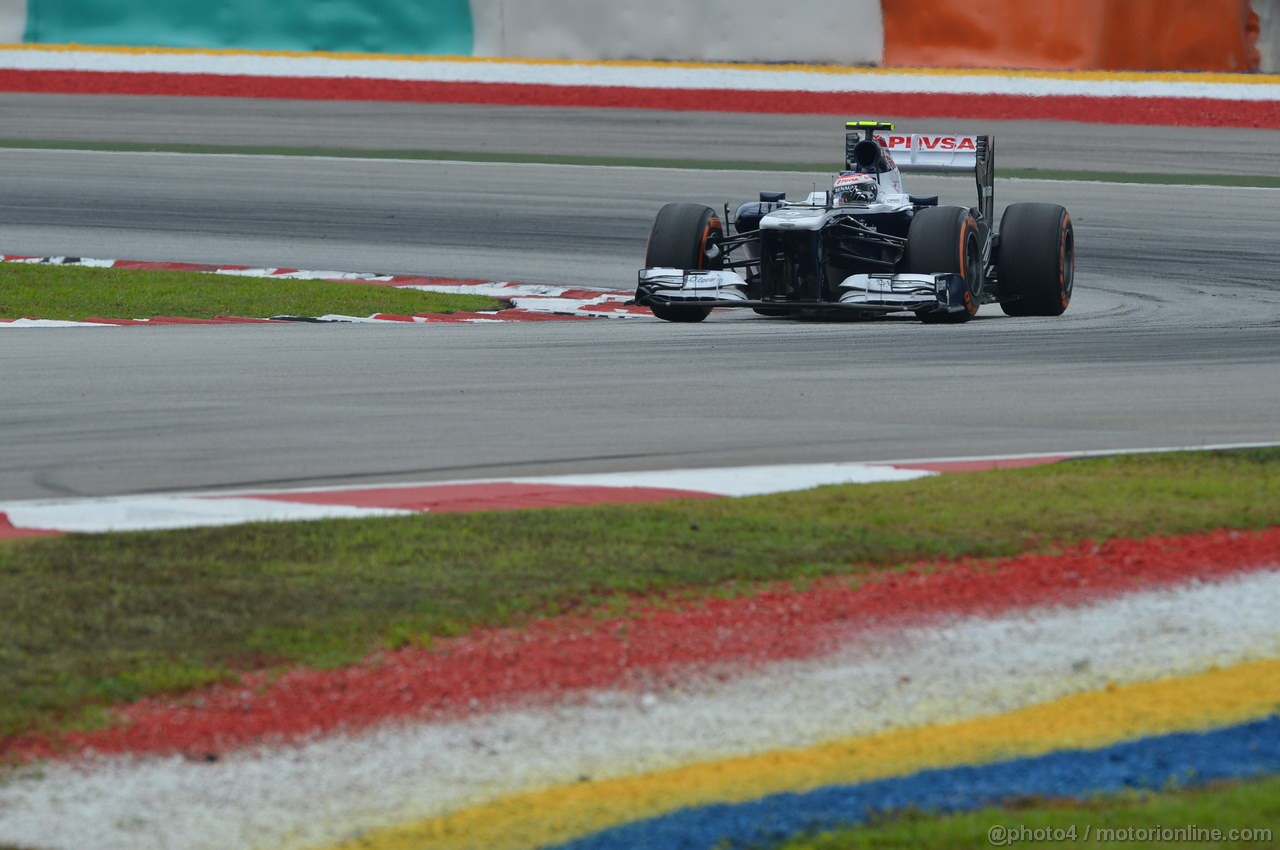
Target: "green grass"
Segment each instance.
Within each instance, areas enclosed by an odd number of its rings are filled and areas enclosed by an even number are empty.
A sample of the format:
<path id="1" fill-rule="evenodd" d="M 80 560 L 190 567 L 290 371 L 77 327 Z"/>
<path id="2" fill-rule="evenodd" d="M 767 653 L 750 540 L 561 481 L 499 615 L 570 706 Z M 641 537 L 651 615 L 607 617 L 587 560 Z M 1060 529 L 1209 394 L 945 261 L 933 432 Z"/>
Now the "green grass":
<path id="1" fill-rule="evenodd" d="M 0 139 L 0 148 L 121 152 L 158 152 L 226 155 L 323 157 L 499 163 L 528 163 L 612 167 L 634 167 L 703 170 L 795 172 L 834 172 L 842 166 L 838 160 L 817 162 L 601 156 L 592 155 L 397 149 L 378 149 L 128 142 Z M 1280 188 L 1280 176 L 1266 175 L 1151 173 L 1055 169 L 1002 168 L 998 177 L 1006 179 L 1082 180 L 1125 183 L 1237 186 Z"/>
<path id="2" fill-rule="evenodd" d="M 1131 848 L 1136 846 L 1206 850 L 1210 848 L 1256 848 L 1280 846 L 1280 777 L 1192 790 L 1101 797 L 1083 801 L 1026 800 L 1011 805 L 940 817 L 922 812 L 887 815 L 864 826 L 798 838 L 775 846 L 777 850 L 961 850 L 994 846 L 1019 848 L 1046 847 Z M 1219 830 L 1226 837 L 1234 830 L 1271 829 L 1271 838 L 1251 841 L 1211 840 L 1168 841 L 1098 840 L 1098 829 L 1113 830 L 1127 837 L 1129 830 L 1193 827 L 1203 830 Z M 1033 840 L 993 843 L 987 840 L 991 827 L 1007 827 L 1010 834 L 1035 836 L 1035 830 L 1062 830 L 1060 840 Z"/>
<path id="3" fill-rule="evenodd" d="M 196 318 L 231 316 L 258 318 L 285 316 L 313 317 L 327 314 L 367 316 L 377 313 L 410 315 L 425 312 L 448 312 L 499 309 L 499 301 L 488 297 L 434 293 L 390 287 L 326 281 L 257 278 L 173 271 L 146 271 L 16 263 L 0 263 L 0 318 L 29 318 L 77 320 L 93 317 L 125 319 L 173 316 Z"/>
<path id="4" fill-rule="evenodd" d="M 296 664 L 328 666 L 350 662 L 375 648 L 429 642 L 476 626 L 517 623 L 531 615 L 612 605 L 623 611 L 630 594 L 732 594 L 762 582 L 834 575 L 857 576 L 939 558 L 1000 556 L 1092 539 L 1179 534 L 1225 527 L 1248 529 L 1280 525 L 1280 449 L 1097 458 L 1028 469 L 954 475 L 892 484 L 840 486 L 766 497 L 623 506 L 253 525 L 162 532 L 19 539 L 0 546 L 0 733 L 96 722 L 93 707 L 146 694 L 194 687 L 244 669 Z"/>

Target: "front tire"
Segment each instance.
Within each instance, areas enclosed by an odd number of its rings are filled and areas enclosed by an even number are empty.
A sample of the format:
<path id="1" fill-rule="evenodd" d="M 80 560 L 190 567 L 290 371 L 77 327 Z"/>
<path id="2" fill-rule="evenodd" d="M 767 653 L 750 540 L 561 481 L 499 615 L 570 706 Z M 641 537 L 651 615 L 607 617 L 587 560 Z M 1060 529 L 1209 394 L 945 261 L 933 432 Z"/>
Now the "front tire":
<path id="1" fill-rule="evenodd" d="M 1055 204 L 1037 203 L 1021 203 L 1008 206 L 1001 219 L 998 263 L 999 285 L 1002 311 L 1011 316 L 1061 316 L 1068 307 L 1073 292 L 1075 255 L 1073 224 L 1065 208 Z"/>
<path id="2" fill-rule="evenodd" d="M 965 280 L 963 310 L 955 312 L 919 311 L 916 316 L 926 323 L 963 323 L 977 314 L 984 282 L 982 251 L 978 225 L 968 210 L 961 207 L 930 207 L 918 210 L 913 217 L 908 233 L 908 242 L 904 264 L 906 273 L 923 274 L 947 273 L 958 274 Z"/>
<path id="3" fill-rule="evenodd" d="M 665 267 L 692 270 L 720 270 L 723 266 L 720 244 L 723 238 L 723 227 L 719 217 L 713 209 L 700 204 L 675 203 L 665 205 L 659 212 L 652 227 L 646 252 L 645 267 Z M 648 305 L 656 317 L 671 322 L 700 322 L 710 314 L 712 307 L 693 304 L 655 304 Z"/>

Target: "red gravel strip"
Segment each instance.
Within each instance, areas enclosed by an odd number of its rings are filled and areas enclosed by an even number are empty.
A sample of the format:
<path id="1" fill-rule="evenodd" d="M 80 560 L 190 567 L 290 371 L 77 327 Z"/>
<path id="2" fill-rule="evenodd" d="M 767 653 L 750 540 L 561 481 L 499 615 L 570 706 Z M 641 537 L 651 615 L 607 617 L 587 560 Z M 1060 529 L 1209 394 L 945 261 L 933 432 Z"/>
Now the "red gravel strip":
<path id="1" fill-rule="evenodd" d="M 0 539 L 41 536 L 47 536 L 59 534 L 60 532 L 35 529 L 18 528 L 14 526 L 9 518 L 7 513 L 0 511 Z M 4 751 L 0 746 L 0 752 Z"/>
<path id="2" fill-rule="evenodd" d="M 175 271 L 187 272 L 212 273 L 222 269 L 233 269 L 242 270 L 249 267 L 243 266 L 225 266 L 209 264 L 170 262 L 160 262 L 117 260 L 112 263 L 111 269 L 136 270 Z"/>
<path id="3" fill-rule="evenodd" d="M 1223 531 L 1170 539 L 1123 540 L 1076 546 L 1058 555 L 1028 555 L 997 561 L 952 563 L 880 576 L 853 588 L 845 580 L 827 579 L 797 593 L 780 584 L 749 596 L 638 608 L 631 617 L 571 616 L 538 621 L 523 629 L 491 629 L 440 642 L 434 649 L 411 648 L 374 655 L 358 666 L 337 670 L 294 670 L 274 679 L 262 673 L 246 674 L 241 685 L 213 687 L 177 700 L 145 699 L 121 709 L 122 726 L 53 739 L 35 734 L 11 738 L 0 747 L 6 758 L 24 760 L 91 749 L 100 753 L 182 753 L 198 757 L 230 748 L 366 727 L 386 720 L 458 717 L 485 708 L 552 698 L 577 688 L 657 687 L 690 665 L 747 665 L 819 654 L 856 633 L 889 626 L 924 625 L 949 616 L 992 615 L 1032 606 L 1079 604 L 1124 593 L 1280 566 L 1280 527 L 1258 532 Z"/>
<path id="4" fill-rule="evenodd" d="M 1255 101 L 1173 98 L 897 93 L 715 90 L 406 81 L 342 78 L 266 77 L 238 75 L 0 70 L 0 91 L 81 94 L 153 95 L 520 105 L 560 107 L 622 108 L 787 114 L 884 114 L 903 118 L 940 117 L 997 120 L 1029 120 L 1087 121 L 1092 123 L 1280 129 L 1280 107 L 1274 101 Z"/>

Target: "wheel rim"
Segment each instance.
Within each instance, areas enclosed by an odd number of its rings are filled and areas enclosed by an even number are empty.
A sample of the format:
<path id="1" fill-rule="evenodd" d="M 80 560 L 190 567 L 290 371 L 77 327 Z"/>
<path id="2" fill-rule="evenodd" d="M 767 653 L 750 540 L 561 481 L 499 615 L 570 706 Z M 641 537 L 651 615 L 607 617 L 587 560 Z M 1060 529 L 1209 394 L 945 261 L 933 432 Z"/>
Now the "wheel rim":
<path id="1" fill-rule="evenodd" d="M 976 233 L 970 231 L 966 240 L 966 255 L 965 275 L 969 290 L 976 300 L 980 296 L 982 287 L 982 278 L 981 257 Z"/>
<path id="2" fill-rule="evenodd" d="M 707 219 L 699 245 L 696 269 L 703 270 L 707 268 L 711 252 L 718 244 L 717 234 L 722 233 L 720 219 L 713 215 Z"/>
<path id="3" fill-rule="evenodd" d="M 976 315 L 980 303 L 983 285 L 982 258 L 977 233 L 972 223 L 966 222 L 964 242 L 963 264 L 962 269 L 966 285 L 966 313 L 970 316 Z"/>

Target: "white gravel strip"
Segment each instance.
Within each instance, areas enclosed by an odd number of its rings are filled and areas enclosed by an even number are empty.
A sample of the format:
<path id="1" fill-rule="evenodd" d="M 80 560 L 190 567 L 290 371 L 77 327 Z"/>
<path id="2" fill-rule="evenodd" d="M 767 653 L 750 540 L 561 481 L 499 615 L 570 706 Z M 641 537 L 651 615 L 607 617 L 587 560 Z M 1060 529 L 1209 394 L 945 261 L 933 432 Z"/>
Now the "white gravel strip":
<path id="1" fill-rule="evenodd" d="M 826 463 L 626 472 L 520 478 L 520 482 L 583 486 L 664 488 L 711 493 L 731 498 L 802 490 L 827 485 L 877 483 L 903 481 L 932 476 L 933 472 L 859 463 Z"/>
<path id="2" fill-rule="evenodd" d="M 339 314 L 325 314 L 317 317 L 300 317 L 302 321 L 313 320 L 319 322 L 358 324 L 409 324 L 399 320 L 378 318 L 374 316 L 362 317 Z M 413 319 L 420 324 L 426 320 Z"/>
<path id="3" fill-rule="evenodd" d="M 0 69 L 239 75 L 282 77 L 354 78 L 419 81 L 504 83 L 685 89 L 690 88 L 775 91 L 921 93 L 935 92 L 985 94 L 1174 97 L 1249 100 L 1280 100 L 1280 77 L 1240 74 L 1238 82 L 1213 82 L 1189 74 L 1187 79 L 1114 77 L 960 73 L 894 72 L 852 68 L 809 69 L 647 64 L 461 60 L 428 57 L 342 58 L 329 56 L 234 53 L 95 51 L 14 47 L 0 49 Z"/>
<path id="4" fill-rule="evenodd" d="M 92 268 L 113 268 L 118 261 L 114 259 L 82 258 L 59 256 L 52 257 L 8 257 L 3 262 L 12 263 L 38 265 L 65 265 Z M 4 54 L 0 50 L 0 55 Z"/>
<path id="5" fill-rule="evenodd" d="M 1138 448 L 1093 452 L 1067 452 L 1050 455 L 1025 455 L 812 464 L 799 464 L 641 471 L 551 476 L 475 479 L 301 488 L 284 491 L 243 490 L 220 493 L 181 493 L 0 502 L 0 511 L 18 528 L 87 533 L 223 525 L 255 521 L 277 521 L 402 515 L 410 511 L 341 505 L 315 505 L 288 501 L 289 494 L 340 493 L 346 490 L 400 490 L 493 484 L 539 484 L 562 486 L 666 489 L 738 497 L 805 490 L 821 486 L 905 481 L 941 474 L 924 469 L 902 468 L 914 464 L 1099 456 L 1121 454 L 1199 450 L 1223 450 L 1268 446 L 1267 442 L 1165 448 Z M 327 321 L 378 322 L 383 320 L 329 315 Z"/>
<path id="6" fill-rule="evenodd" d="M 395 279 L 390 275 L 384 275 L 344 272 L 340 271 L 306 270 L 284 271 L 276 269 L 219 269 L 212 273 L 223 275 L 250 277 L 262 277 L 285 280 L 311 280 L 369 282 L 386 282 Z"/>
<path id="7" fill-rule="evenodd" d="M 477 284 L 414 284 L 397 286 L 398 289 L 411 289 L 436 293 L 486 295 L 498 297 L 508 297 L 514 295 L 521 295 L 533 297 L 552 297 L 557 298 L 570 291 L 570 287 L 562 286 L 531 284 L 519 284 L 495 281 Z M 630 297 L 630 292 L 616 294 L 624 298 Z"/>
<path id="8" fill-rule="evenodd" d="M 64 320 L 18 319 L 11 321 L 0 321 L 0 328 L 48 328 L 87 327 L 116 327 L 113 325 L 104 323 L 82 322 Z"/>
<path id="9" fill-rule="evenodd" d="M 616 777 L 703 760 L 809 745 L 846 737 L 1003 712 L 1107 685 L 1181 675 L 1280 655 L 1280 572 L 1272 571 L 1162 591 L 1142 592 L 1077 609 L 1040 609 L 994 619 L 966 618 L 942 627 L 895 630 L 857 637 L 826 658 L 772 664 L 725 682 L 694 678 L 673 689 L 646 693 L 601 693 L 547 710 L 509 711 L 452 723 L 391 725 L 365 734 L 333 737 L 296 747 L 233 753 L 211 763 L 172 758 L 101 758 L 77 765 L 54 763 L 23 768 L 0 782 L 0 842 L 73 850 L 222 850 L 327 844 L 367 829 L 429 817 L 522 791 L 592 778 Z"/>
<path id="10" fill-rule="evenodd" d="M 251 491 L 225 495 L 169 494 L 0 502 L 0 510 L 16 528 L 86 533 L 153 530 L 226 525 L 259 521 L 288 521 L 406 515 L 417 511 L 339 505 L 319 505 L 287 501 L 288 493 L 340 492 L 344 489 L 404 489 L 418 487 L 442 488 L 490 483 L 533 484 L 627 488 L 659 488 L 731 496 L 746 496 L 806 489 L 831 484 L 851 484 L 909 480 L 936 474 L 928 471 L 896 469 L 890 466 L 853 463 L 831 463 L 614 473 L 398 484 L 360 488 L 319 488 L 290 491 Z M 328 315 L 324 320 L 356 322 L 380 320 Z"/>
<path id="11" fill-rule="evenodd" d="M 18 528 L 88 533 L 153 530 L 229 525 L 259 521 L 287 521 L 408 515 L 413 511 L 333 505 L 319 505 L 250 498 L 209 498 L 166 496 L 121 496 L 89 499 L 66 499 L 0 503 L 0 513 L 7 514 L 12 524 Z"/>
<path id="12" fill-rule="evenodd" d="M 595 305 L 622 304 L 632 297 L 628 294 L 619 296 L 608 296 L 588 300 L 541 297 L 527 298 L 514 298 L 510 299 L 514 307 L 530 312 L 562 314 L 587 314 L 588 308 Z M 645 318 L 637 315 L 628 318 Z"/>

